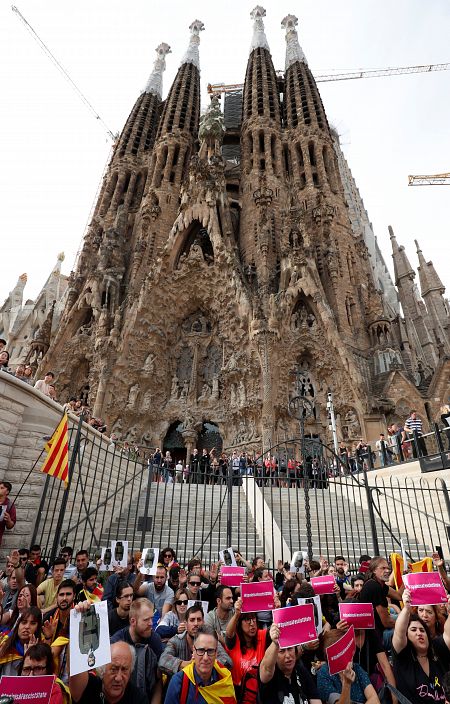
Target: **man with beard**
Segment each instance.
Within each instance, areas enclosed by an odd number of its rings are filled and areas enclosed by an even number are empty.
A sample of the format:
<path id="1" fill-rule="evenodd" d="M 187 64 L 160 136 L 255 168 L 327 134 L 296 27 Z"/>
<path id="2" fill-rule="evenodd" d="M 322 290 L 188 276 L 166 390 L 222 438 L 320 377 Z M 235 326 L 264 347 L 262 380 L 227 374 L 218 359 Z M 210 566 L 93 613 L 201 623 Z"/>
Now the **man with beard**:
<path id="1" fill-rule="evenodd" d="M 125 581 L 121 581 L 116 588 L 116 599 L 117 607 L 109 612 L 108 616 L 110 637 L 116 633 L 116 632 L 129 626 L 130 609 L 133 601 L 133 588 Z"/>
<path id="2" fill-rule="evenodd" d="M 193 605 L 186 611 L 186 628 L 185 632 L 176 635 L 167 642 L 166 647 L 159 660 L 159 670 L 170 677 L 188 665 L 192 659 L 194 641 L 199 629 L 204 623 L 203 611 L 200 605 Z M 217 657 L 218 661 L 227 668 L 231 668 L 232 663 L 231 659 L 220 643 L 218 644 Z"/>
<path id="3" fill-rule="evenodd" d="M 387 560 L 383 557 L 377 556 L 370 561 L 367 574 L 367 578 L 359 595 L 359 601 L 362 603 L 372 603 L 374 607 L 375 629 L 383 641 L 383 645 L 387 651 L 390 650 L 395 622 L 389 613 L 387 597 L 401 600 L 403 589 L 403 585 L 398 592 L 389 587 L 388 583 L 391 571 Z"/>
<path id="4" fill-rule="evenodd" d="M 51 646 L 56 664 L 56 672 L 63 682 L 67 682 L 68 676 L 66 669 L 67 662 L 66 649 L 69 639 L 70 611 L 74 607 L 75 597 L 75 585 L 72 579 L 62 580 L 57 589 L 56 608 L 48 612 L 42 627 L 42 633 L 44 641 Z"/>
<path id="5" fill-rule="evenodd" d="M 167 571 L 164 566 L 160 565 L 156 568 L 156 573 L 153 578 L 153 582 L 146 582 L 142 583 L 143 579 L 143 574 L 139 571 L 133 584 L 134 594 L 145 597 L 153 604 L 154 608 L 162 617 L 170 610 L 174 600 L 174 592 L 167 584 Z M 142 559 L 137 566 L 139 570 L 142 565 Z"/>
<path id="6" fill-rule="evenodd" d="M 234 613 L 233 596 L 231 588 L 225 585 L 219 585 L 216 590 L 215 597 L 217 606 L 205 616 L 205 624 L 211 625 L 215 630 L 220 641 L 223 645 L 227 625 Z"/>
<path id="7" fill-rule="evenodd" d="M 341 556 L 336 556 L 334 564 L 336 571 L 336 582 L 339 587 L 341 599 L 345 599 L 346 595 L 346 592 L 351 590 L 351 583 L 350 576 L 347 572 L 347 565 L 346 561 L 344 557 L 340 555 Z"/>
<path id="8" fill-rule="evenodd" d="M 130 608 L 130 625 L 116 632 L 111 638 L 111 643 L 122 641 L 134 647 L 136 654 L 136 659 L 131 678 L 132 683 L 141 691 L 147 695 L 149 702 L 158 693 L 162 692 L 162 684 L 158 677 L 157 669 L 158 659 L 162 654 L 164 646 L 158 634 L 153 633 L 152 625 L 154 612 L 152 604 L 145 598 L 134 600 Z"/>

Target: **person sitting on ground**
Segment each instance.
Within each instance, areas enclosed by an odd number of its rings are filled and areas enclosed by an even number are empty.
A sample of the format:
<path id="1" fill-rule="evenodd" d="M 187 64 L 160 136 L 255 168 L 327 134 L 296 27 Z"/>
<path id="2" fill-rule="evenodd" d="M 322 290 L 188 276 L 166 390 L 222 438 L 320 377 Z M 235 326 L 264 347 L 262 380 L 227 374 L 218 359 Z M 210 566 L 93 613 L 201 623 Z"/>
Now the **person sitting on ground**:
<path id="1" fill-rule="evenodd" d="M 68 638 L 69 634 L 70 612 L 75 603 L 75 583 L 70 579 L 65 579 L 59 585 L 57 589 L 56 604 L 55 608 L 47 612 L 45 618 L 42 629 L 44 640 L 51 645 L 57 638 L 61 637 Z"/>
<path id="2" fill-rule="evenodd" d="M 271 642 L 264 655 L 259 665 L 258 672 L 258 701 L 262 704 L 271 704 L 278 701 L 289 702 L 308 702 L 312 704 L 321 704 L 315 683 L 311 674 L 298 657 L 298 647 L 280 648 L 279 642 L 280 630 L 276 624 L 272 624 L 269 631 Z"/>
<path id="3" fill-rule="evenodd" d="M 193 605 L 188 610 L 186 614 L 186 629 L 183 633 L 173 636 L 167 643 L 164 652 L 161 656 L 158 664 L 161 671 L 168 676 L 172 676 L 188 665 L 192 658 L 194 641 L 200 627 L 204 625 L 204 619 L 202 607 L 198 605 Z M 227 667 L 232 665 L 231 659 L 219 642 L 217 655 L 219 662 Z"/>
<path id="4" fill-rule="evenodd" d="M 113 636 L 116 632 L 129 626 L 130 610 L 134 596 L 132 586 L 125 581 L 121 581 L 117 586 L 116 591 L 116 602 L 117 606 L 115 609 L 109 610 L 108 615 L 109 628 L 110 636 Z"/>
<path id="5" fill-rule="evenodd" d="M 14 608 L 10 614 L 10 618 L 2 627 L 2 631 L 10 631 L 14 626 L 18 618 L 22 615 L 24 611 L 32 606 L 38 606 L 38 602 L 37 591 L 34 585 L 26 584 L 18 590 Z"/>
<path id="6" fill-rule="evenodd" d="M 33 645 L 40 640 L 42 623 L 42 616 L 39 607 L 32 606 L 24 611 L 11 632 L 3 635 L 0 645 L 0 675 L 16 676 L 20 665 L 26 651 L 29 646 Z"/>
<path id="7" fill-rule="evenodd" d="M 216 602 L 216 606 L 213 610 L 209 611 L 205 618 L 205 623 L 211 625 L 215 630 L 222 645 L 225 645 L 225 635 L 228 624 L 234 614 L 233 593 L 231 588 L 225 585 L 219 585 L 216 589 L 215 596 Z"/>
<path id="8" fill-rule="evenodd" d="M 66 562 L 64 558 L 57 558 L 52 565 L 52 576 L 43 581 L 38 587 L 37 590 L 39 605 L 44 613 L 56 607 L 56 599 L 58 587 L 63 580 L 66 567 Z"/>
<path id="9" fill-rule="evenodd" d="M 44 581 L 49 570 L 49 566 L 47 562 L 41 558 L 41 546 L 38 544 L 33 544 L 30 548 L 28 561 L 26 562 L 25 571 L 25 578 L 27 582 L 33 583 L 36 587 L 43 581 Z"/>
<path id="10" fill-rule="evenodd" d="M 165 647 L 159 635 L 153 631 L 153 624 L 154 610 L 153 606 L 149 600 L 145 598 L 139 598 L 132 602 L 130 609 L 129 626 L 115 632 L 110 638 L 111 642 L 123 641 L 135 646 L 139 644 L 148 645 L 154 653 L 157 659 L 162 655 Z"/>
<path id="11" fill-rule="evenodd" d="M 26 652 L 18 673 L 21 676 L 36 676 L 51 675 L 55 674 L 55 669 L 52 651 L 49 645 L 45 643 L 37 643 L 30 646 Z M 49 704 L 70 704 L 71 700 L 70 692 L 68 688 L 60 679 L 56 678 L 52 690 Z"/>
<path id="12" fill-rule="evenodd" d="M 160 616 L 164 616 L 170 610 L 174 600 L 174 592 L 167 584 L 167 571 L 164 566 L 160 565 L 156 568 L 156 573 L 153 578 L 153 582 L 146 582 L 142 583 L 144 575 L 139 570 L 133 585 L 134 593 L 139 596 L 143 596 L 149 599 Z M 138 571 L 143 563 L 141 559 L 137 565 Z"/>
<path id="13" fill-rule="evenodd" d="M 114 572 L 110 574 L 105 584 L 102 599 L 108 602 L 108 609 L 113 609 L 116 605 L 116 597 L 118 584 L 123 581 L 126 581 L 130 586 L 134 586 L 137 575 L 134 570 L 134 561 L 132 553 L 128 553 L 127 566 L 128 567 L 118 566 L 114 568 Z M 101 563 L 100 559 L 97 564 Z"/>
<path id="14" fill-rule="evenodd" d="M 7 580 L 7 584 L 4 590 L 4 594 L 2 602 L 3 615 L 2 618 L 2 623 L 5 624 L 10 620 L 13 611 L 16 605 L 16 602 L 19 591 L 24 585 L 23 570 L 17 569 L 13 569 Z"/>
<path id="15" fill-rule="evenodd" d="M 429 704 L 446 700 L 442 685 L 442 681 L 445 673 L 448 669 L 448 664 L 450 644 L 450 621 L 447 617 L 440 646 L 446 652 L 438 657 L 434 649 L 430 632 L 427 625 L 411 610 L 411 596 L 409 590 L 405 588 L 402 598 L 404 606 L 396 621 L 392 641 L 392 647 L 394 666 L 393 668 L 398 690 L 413 704 Z"/>
<path id="16" fill-rule="evenodd" d="M 94 567 L 87 567 L 81 576 L 82 583 L 77 592 L 76 601 L 78 603 L 85 601 L 89 601 L 91 604 L 102 600 L 103 594 L 103 587 L 98 581 L 98 570 Z"/>
<path id="17" fill-rule="evenodd" d="M 433 639 L 443 634 L 446 621 L 446 617 L 437 605 L 421 605 L 417 607 L 417 613 L 419 617 L 427 626 L 430 632 L 431 638 Z"/>
<path id="18" fill-rule="evenodd" d="M 341 701 L 342 696 L 345 683 L 339 674 L 330 675 L 328 664 L 324 663 L 317 671 L 317 687 L 320 698 L 322 701 L 331 703 Z M 369 676 L 359 664 L 353 662 L 353 669 L 355 676 L 352 680 L 350 698 L 352 702 L 360 702 L 368 704 L 379 704 L 379 698 L 369 678 Z M 338 629 L 333 629 L 326 632 L 323 636 L 323 645 L 324 651 L 339 640 L 342 636 L 342 631 Z"/>
<path id="19" fill-rule="evenodd" d="M 85 672 L 70 677 L 70 690 L 73 701 L 77 704 L 132 704 L 148 704 L 148 699 L 145 693 L 139 690 L 130 680 L 135 666 L 136 656 L 134 648 L 127 643 L 118 642 L 111 645 L 111 661 L 108 665 L 96 668 L 96 674 Z"/>
<path id="20" fill-rule="evenodd" d="M 225 646 L 232 660 L 232 676 L 235 687 L 240 687 L 247 672 L 252 666 L 257 667 L 263 658 L 266 648 L 266 639 L 269 631 L 265 629 L 258 629 L 257 622 L 257 617 L 255 613 L 241 613 L 242 603 L 242 599 L 239 597 L 235 603 L 235 611 L 227 626 L 225 638 Z"/>
<path id="21" fill-rule="evenodd" d="M 236 698 L 230 671 L 217 662 L 218 644 L 217 635 L 212 627 L 205 624 L 198 629 L 194 639 L 192 658 L 181 671 L 174 674 L 170 681 L 165 700 L 165 704 L 206 704 L 210 702 L 227 702 L 227 704 L 236 704 Z"/>
<path id="22" fill-rule="evenodd" d="M 183 633 L 186 629 L 186 615 L 188 607 L 188 595 L 186 589 L 179 589 L 175 592 L 174 601 L 171 609 L 160 621 L 156 629 L 156 631 L 163 641 L 167 641 L 175 635 Z"/>

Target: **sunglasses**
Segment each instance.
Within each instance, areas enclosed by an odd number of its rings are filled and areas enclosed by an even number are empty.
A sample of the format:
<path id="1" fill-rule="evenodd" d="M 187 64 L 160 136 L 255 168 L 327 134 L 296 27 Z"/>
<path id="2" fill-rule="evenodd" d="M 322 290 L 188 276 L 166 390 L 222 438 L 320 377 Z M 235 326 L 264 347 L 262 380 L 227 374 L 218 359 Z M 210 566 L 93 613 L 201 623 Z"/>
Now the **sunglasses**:
<path id="1" fill-rule="evenodd" d="M 168 553 L 167 554 L 163 554 L 163 558 L 171 558 L 173 557 L 172 554 Z"/>
<path id="2" fill-rule="evenodd" d="M 177 605 L 186 605 L 188 604 L 188 600 L 176 600 L 175 603 Z"/>
<path id="3" fill-rule="evenodd" d="M 191 582 L 193 581 L 189 582 L 189 585 L 192 586 L 200 586 L 201 582 Z"/>

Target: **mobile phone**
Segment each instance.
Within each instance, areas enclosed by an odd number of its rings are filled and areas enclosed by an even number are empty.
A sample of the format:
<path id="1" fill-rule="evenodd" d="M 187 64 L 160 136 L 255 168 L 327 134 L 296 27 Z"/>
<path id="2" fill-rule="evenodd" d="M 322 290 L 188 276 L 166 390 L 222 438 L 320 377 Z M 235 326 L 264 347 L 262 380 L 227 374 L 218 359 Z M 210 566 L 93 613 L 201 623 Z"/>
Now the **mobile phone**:
<path id="1" fill-rule="evenodd" d="M 438 554 L 440 558 L 440 559 L 444 560 L 444 556 L 443 554 L 442 547 L 438 545 L 436 545 L 435 548 L 435 550 Z"/>

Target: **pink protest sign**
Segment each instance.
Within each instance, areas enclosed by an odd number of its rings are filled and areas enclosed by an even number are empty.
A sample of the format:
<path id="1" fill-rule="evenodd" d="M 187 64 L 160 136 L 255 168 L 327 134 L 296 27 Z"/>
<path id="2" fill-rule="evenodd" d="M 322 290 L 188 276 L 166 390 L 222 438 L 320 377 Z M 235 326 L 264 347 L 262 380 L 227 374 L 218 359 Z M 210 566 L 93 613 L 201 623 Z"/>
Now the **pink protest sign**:
<path id="1" fill-rule="evenodd" d="M 330 675 L 336 674 L 344 670 L 347 665 L 353 660 L 356 648 L 354 630 L 352 625 L 347 632 L 336 642 L 327 648 L 326 649 L 326 654 Z"/>
<path id="2" fill-rule="evenodd" d="M 245 567 L 222 566 L 220 572 L 220 583 L 227 586 L 234 587 L 240 586 L 241 583 L 245 574 Z"/>
<path id="3" fill-rule="evenodd" d="M 311 578 L 311 584 L 313 587 L 316 595 L 333 594 L 335 585 L 335 579 L 333 575 L 324 575 L 326 576 L 315 577 Z"/>
<path id="4" fill-rule="evenodd" d="M 46 675 L 42 676 L 25 677 L 15 676 L 2 676 L 0 683 L 0 691 L 1 695 L 9 695 L 14 697 L 14 701 L 19 703 L 23 701 L 29 704 L 48 704 L 55 679 L 55 675 Z"/>
<path id="5" fill-rule="evenodd" d="M 317 635 L 314 618 L 314 608 L 313 604 L 305 604 L 282 608 L 273 610 L 273 621 L 280 627 L 280 633 L 279 644 L 281 648 L 291 647 L 312 641 L 317 639 Z"/>
<path id="6" fill-rule="evenodd" d="M 374 629 L 375 627 L 373 604 L 371 603 L 351 603 L 343 602 L 339 604 L 339 609 L 340 619 L 347 621 L 348 624 L 354 626 L 354 628 L 367 629 Z"/>
<path id="7" fill-rule="evenodd" d="M 406 588 L 408 588 L 411 594 L 411 606 L 428 605 L 433 605 L 447 603 L 447 595 L 442 583 L 441 579 L 438 573 L 432 572 L 420 573 L 403 574 L 403 581 Z"/>
<path id="8" fill-rule="evenodd" d="M 274 610 L 274 599 L 273 582 L 258 582 L 256 583 L 243 583 L 240 585 L 241 589 L 242 602 L 242 613 Z"/>

